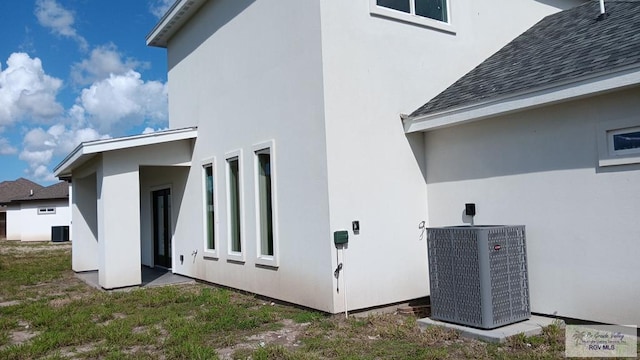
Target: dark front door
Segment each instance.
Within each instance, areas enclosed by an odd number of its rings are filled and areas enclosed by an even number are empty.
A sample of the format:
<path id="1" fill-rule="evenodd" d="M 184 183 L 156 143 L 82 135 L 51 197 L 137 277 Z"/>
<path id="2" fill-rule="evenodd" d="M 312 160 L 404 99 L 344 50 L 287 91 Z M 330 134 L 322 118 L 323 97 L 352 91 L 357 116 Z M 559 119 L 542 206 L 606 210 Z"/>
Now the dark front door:
<path id="1" fill-rule="evenodd" d="M 152 198 L 153 204 L 152 208 L 153 216 L 153 228 L 154 250 L 154 265 L 167 268 L 171 268 L 171 221 L 171 198 L 170 189 L 157 190 L 152 192 Z"/>
<path id="2" fill-rule="evenodd" d="M 6 212 L 0 212 L 0 240 L 5 240 L 6 238 Z"/>

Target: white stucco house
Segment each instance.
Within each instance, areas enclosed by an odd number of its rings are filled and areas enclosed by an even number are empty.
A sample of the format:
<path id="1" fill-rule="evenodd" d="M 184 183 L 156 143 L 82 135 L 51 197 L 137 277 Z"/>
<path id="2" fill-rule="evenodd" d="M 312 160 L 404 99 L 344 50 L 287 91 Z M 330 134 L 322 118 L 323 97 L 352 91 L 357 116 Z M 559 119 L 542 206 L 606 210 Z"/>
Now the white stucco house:
<path id="1" fill-rule="evenodd" d="M 71 218 L 69 195 L 69 183 L 61 182 L 45 187 L 24 178 L 13 181 L 5 181 L 0 184 L 0 240 L 41 241 L 51 241 L 55 232 L 52 228 L 63 230 L 68 234 Z"/>
<path id="2" fill-rule="evenodd" d="M 631 296 L 639 290 L 638 281 L 627 279 L 604 288 L 617 291 L 616 306 L 603 309 L 600 287 L 640 245 L 624 235 L 635 229 L 615 203 L 638 213 L 632 197 L 619 199 L 638 175 L 637 168 L 618 171 L 587 169 L 574 152 L 580 146 L 595 146 L 597 120 L 587 108 L 589 123 L 578 124 L 582 113 L 573 113 L 574 105 L 554 100 L 534 106 L 526 99 L 517 110 L 467 115 L 463 120 L 450 119 L 445 110 L 469 109 L 476 94 L 462 102 L 432 111 L 420 106 L 440 93 L 546 16 L 577 6 L 596 9 L 591 19 L 598 17 L 597 5 L 575 0 L 491 0 L 491 4 L 472 0 L 371 0 L 337 1 L 313 0 L 178 0 L 147 37 L 148 45 L 167 48 L 170 131 L 84 143 L 74 150 L 53 172 L 73 182 L 73 270 L 98 272 L 100 286 L 108 289 L 141 284 L 141 265 L 167 267 L 176 273 L 329 312 L 368 308 L 428 296 L 429 283 L 424 226 L 456 225 L 468 220 L 461 215 L 465 203 L 474 202 L 478 207 L 477 222 L 524 224 L 527 228 L 533 311 L 605 322 L 640 321 Z M 594 261 L 600 248 L 592 248 L 606 232 L 617 245 L 631 247 L 629 252 Z M 348 244 L 345 249 L 334 246 L 334 232 L 348 230 Z M 586 271 L 598 268 L 598 276 L 591 285 L 583 279 Z M 555 113 L 544 120 L 544 129 L 532 129 L 540 114 Z M 616 191 L 609 181 L 628 184 Z M 613 95 L 607 109 L 622 100 Z M 630 260 L 624 272 L 638 267 Z M 573 134 L 572 122 L 581 130 Z M 498 141 L 508 148 L 491 146 Z M 592 199 L 594 188 L 602 193 Z M 576 257 L 577 250 L 590 255 Z M 556 279 L 560 271 L 565 284 Z"/>

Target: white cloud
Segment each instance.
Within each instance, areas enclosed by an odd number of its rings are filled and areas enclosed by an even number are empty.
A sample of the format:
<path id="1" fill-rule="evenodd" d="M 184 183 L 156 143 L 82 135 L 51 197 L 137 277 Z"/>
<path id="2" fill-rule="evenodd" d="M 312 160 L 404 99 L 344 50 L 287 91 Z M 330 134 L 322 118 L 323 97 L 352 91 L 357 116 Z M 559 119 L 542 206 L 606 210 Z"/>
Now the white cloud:
<path id="1" fill-rule="evenodd" d="M 25 136 L 23 140 L 23 149 L 20 153 L 19 158 L 29 164 L 27 174 L 32 177 L 44 181 L 49 181 L 54 180 L 52 173 L 47 169 L 54 156 L 63 156 L 69 153 L 82 142 L 108 138 L 110 136 L 101 134 L 94 129 L 85 127 L 83 128 L 70 127 L 60 124 L 56 124 L 48 129 L 36 128 L 29 131 Z"/>
<path id="2" fill-rule="evenodd" d="M 64 8 L 54 0 L 37 0 L 36 5 L 35 14 L 40 24 L 41 25 L 50 29 L 54 34 L 70 38 L 76 41 L 79 47 L 85 52 L 88 48 L 88 43 L 83 37 L 79 35 L 73 26 L 75 22 L 74 13 Z"/>
<path id="3" fill-rule="evenodd" d="M 111 75 L 125 75 L 129 70 L 133 70 L 139 67 L 147 67 L 148 64 L 140 62 L 134 59 L 130 58 L 123 60 L 121 54 L 117 51 L 117 47 L 113 44 L 103 45 L 92 50 L 89 58 L 77 63 L 73 64 L 71 74 L 72 79 L 76 84 L 85 85 L 108 78 Z"/>
<path id="4" fill-rule="evenodd" d="M 160 19 L 169 9 L 172 6 L 176 0 L 153 0 L 150 6 L 150 12 L 155 16 Z"/>
<path id="5" fill-rule="evenodd" d="M 139 73 L 131 70 L 122 75 L 111 74 L 108 78 L 93 84 L 88 89 L 83 89 L 78 101 L 78 105 L 84 108 L 87 121 L 102 132 L 110 133 L 114 131 L 119 135 L 125 130 L 138 126 L 146 122 L 148 125 L 163 124 L 167 122 L 167 85 L 157 81 L 143 81 Z"/>
<path id="6" fill-rule="evenodd" d="M 0 128 L 17 122 L 23 118 L 28 117 L 40 120 L 49 120 L 63 113 L 63 107 L 55 99 L 62 84 L 61 80 L 45 74 L 39 58 L 30 58 L 26 53 L 12 53 L 7 62 L 7 67 L 4 71 L 0 66 Z"/>
<path id="7" fill-rule="evenodd" d="M 155 129 L 150 127 L 146 127 L 143 131 L 142 134 L 148 134 L 163 131 L 165 131 L 169 129 L 168 127 L 160 128 Z"/>
<path id="8" fill-rule="evenodd" d="M 0 138 L 0 155 L 12 155 L 17 153 L 18 152 L 17 148 L 13 147 L 8 140 L 4 138 Z"/>

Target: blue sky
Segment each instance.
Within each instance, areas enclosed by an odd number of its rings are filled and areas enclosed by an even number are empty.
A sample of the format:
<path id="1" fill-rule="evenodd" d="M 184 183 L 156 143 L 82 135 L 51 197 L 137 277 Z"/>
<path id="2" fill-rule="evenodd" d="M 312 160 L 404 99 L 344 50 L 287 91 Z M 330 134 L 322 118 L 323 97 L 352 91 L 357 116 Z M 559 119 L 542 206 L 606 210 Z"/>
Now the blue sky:
<path id="1" fill-rule="evenodd" d="M 165 49 L 146 47 L 145 38 L 174 0 L 20 0 L 16 1 L 0 1 L 0 109 L 0 182 L 24 177 L 43 184 L 55 182 L 51 171 L 71 150 L 84 141 L 156 131 L 167 127 L 166 54 Z"/>

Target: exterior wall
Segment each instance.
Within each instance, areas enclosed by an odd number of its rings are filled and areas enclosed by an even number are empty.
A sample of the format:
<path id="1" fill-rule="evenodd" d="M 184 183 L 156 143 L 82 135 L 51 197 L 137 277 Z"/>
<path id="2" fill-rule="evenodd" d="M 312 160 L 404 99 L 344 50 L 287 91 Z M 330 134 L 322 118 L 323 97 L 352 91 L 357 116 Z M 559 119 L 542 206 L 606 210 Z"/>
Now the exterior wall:
<path id="1" fill-rule="evenodd" d="M 72 246 L 72 269 L 77 272 L 98 270 L 99 264 L 99 258 L 97 212 L 97 190 L 96 173 L 92 172 L 88 175 L 81 173 L 86 167 L 73 173 L 72 188 L 72 213 L 73 223 L 71 228 Z"/>
<path id="2" fill-rule="evenodd" d="M 345 268 L 350 308 L 355 309 L 401 301 L 428 295 L 428 282 L 426 244 L 419 228 L 420 223 L 427 220 L 427 191 L 423 174 L 422 135 L 405 135 L 398 114 L 410 112 L 441 91 L 479 63 L 546 15 L 578 3 L 574 1 L 489 0 L 450 0 L 451 23 L 457 32 L 451 33 L 371 15 L 368 1 L 356 1 L 321 1 L 324 87 L 327 141 L 331 231 L 350 228 L 353 220 L 360 220 L 361 234 L 351 235 Z M 334 312 L 343 310 L 343 294 L 336 293 L 334 285 Z M 332 255 L 332 268 L 337 265 Z"/>
<path id="3" fill-rule="evenodd" d="M 184 256 L 184 263 L 174 262 L 174 272 L 216 283 L 327 311 L 333 311 L 332 286 L 332 238 L 329 229 L 329 219 L 324 125 L 319 1 L 291 0 L 226 0 L 207 2 L 191 20 L 170 40 L 168 48 L 170 112 L 170 128 L 198 125 L 198 138 L 195 145 L 193 160 L 175 230 L 174 259 Z M 273 140 L 274 183 L 278 266 L 262 266 L 258 260 L 256 181 L 254 145 Z M 243 259 L 229 256 L 228 206 L 225 155 L 233 152 L 240 157 L 242 212 Z M 217 254 L 205 254 L 203 173 L 202 165 L 215 158 L 215 170 Z"/>
<path id="4" fill-rule="evenodd" d="M 23 218 L 20 213 L 21 205 L 19 204 L 10 204 L 5 207 L 6 215 L 6 240 L 22 240 L 22 230 L 23 226 L 22 224 Z"/>
<path id="5" fill-rule="evenodd" d="M 12 204 L 7 207 L 7 240 L 36 241 L 51 241 L 51 226 L 69 226 L 70 212 L 68 200 L 63 200 L 49 200 L 24 202 L 14 205 Z M 55 214 L 38 214 L 38 208 L 43 207 L 55 207 Z"/>
<path id="6" fill-rule="evenodd" d="M 637 300 L 640 296 L 640 280 L 637 276 L 637 255 L 640 251 L 638 236 L 640 232 L 640 165 L 598 167 L 597 141 L 602 123 L 634 119 L 640 125 L 638 118 L 640 88 L 610 94 L 425 133 L 425 146 L 429 199 L 429 226 L 457 225 L 470 220 L 463 216 L 464 203 L 477 203 L 476 224 L 522 224 L 526 226 L 532 311 L 536 312 L 617 324 L 640 324 L 640 314 L 637 308 Z"/>

